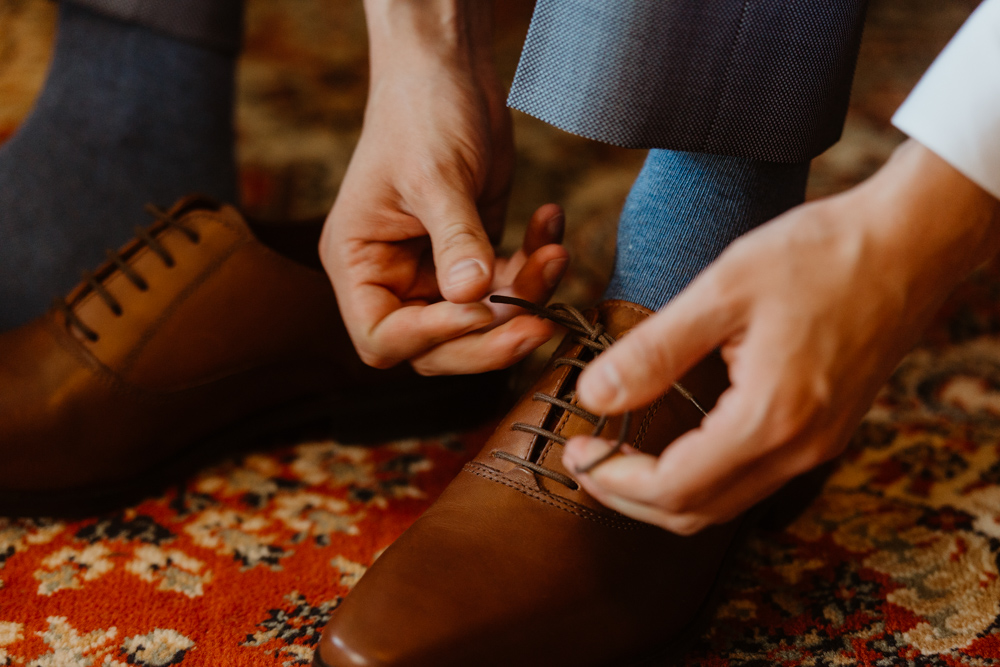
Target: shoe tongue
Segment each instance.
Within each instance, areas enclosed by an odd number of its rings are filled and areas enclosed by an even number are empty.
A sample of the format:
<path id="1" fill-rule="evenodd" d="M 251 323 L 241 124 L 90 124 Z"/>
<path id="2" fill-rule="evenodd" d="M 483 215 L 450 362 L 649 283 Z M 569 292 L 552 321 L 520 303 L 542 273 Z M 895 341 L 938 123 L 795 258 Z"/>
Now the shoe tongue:
<path id="1" fill-rule="evenodd" d="M 218 211 L 224 207 L 217 201 L 209 197 L 197 194 L 183 196 L 167 210 L 168 215 L 174 218 L 179 218 L 188 213 L 198 210 Z"/>
<path id="2" fill-rule="evenodd" d="M 597 305 L 597 310 L 599 314 L 599 320 L 613 337 L 617 338 L 653 314 L 651 310 L 637 304 L 621 300 L 606 300 Z"/>

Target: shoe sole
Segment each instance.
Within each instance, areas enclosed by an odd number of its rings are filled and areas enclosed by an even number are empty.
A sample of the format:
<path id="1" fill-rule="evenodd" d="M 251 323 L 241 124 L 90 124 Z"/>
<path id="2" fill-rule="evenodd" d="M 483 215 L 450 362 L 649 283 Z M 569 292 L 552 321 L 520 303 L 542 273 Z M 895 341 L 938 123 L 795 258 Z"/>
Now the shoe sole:
<path id="1" fill-rule="evenodd" d="M 263 448 L 290 444 L 307 437 L 329 438 L 354 444 L 373 444 L 406 437 L 418 437 L 471 429 L 502 413 L 509 400 L 506 373 L 497 372 L 475 376 L 418 378 L 410 382 L 378 387 L 365 394 L 347 395 L 340 393 L 309 397 L 273 409 L 230 426 L 182 450 L 155 468 L 115 483 L 67 489 L 37 491 L 0 490 L 0 516 L 35 518 L 40 517 L 77 518 L 114 511 L 159 493 L 203 468 L 232 456 Z"/>

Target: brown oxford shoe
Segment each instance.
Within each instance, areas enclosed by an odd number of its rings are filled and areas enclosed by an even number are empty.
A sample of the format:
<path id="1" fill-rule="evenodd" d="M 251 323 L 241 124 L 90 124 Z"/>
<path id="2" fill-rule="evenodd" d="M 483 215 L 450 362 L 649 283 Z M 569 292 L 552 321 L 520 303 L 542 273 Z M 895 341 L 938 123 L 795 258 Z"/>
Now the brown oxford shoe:
<path id="1" fill-rule="evenodd" d="M 340 318 L 333 291 L 317 260 L 320 224 L 248 225 L 234 208 L 192 196 L 165 212 L 152 210 L 159 220 L 116 254 L 40 319 L 0 335 L 0 515 L 74 514 L 104 510 L 147 493 L 225 452 L 305 423 L 326 423 L 340 439 L 374 440 L 458 426 L 488 415 L 472 409 L 470 399 L 481 392 L 493 406 L 502 390 L 502 377 L 423 378 L 403 367 L 384 372 L 367 367 L 357 358 Z"/>
<path id="2" fill-rule="evenodd" d="M 625 301 L 608 301 L 586 316 L 562 306 L 553 315 L 571 330 L 540 379 L 506 417 L 476 459 L 469 463 L 432 507 L 380 556 L 333 614 L 313 658 L 315 667 L 459 667 L 489 665 L 629 665 L 668 654 L 710 606 L 711 594 L 746 522 L 741 519 L 685 538 L 627 518 L 604 507 L 582 490 L 561 463 L 562 443 L 574 434 L 591 433 L 600 420 L 577 405 L 573 390 L 581 368 L 612 341 L 646 318 L 651 311 Z M 632 416 L 626 440 L 638 449 L 655 455 L 681 434 L 697 426 L 729 382 L 722 359 L 712 355 L 685 376 L 677 389 Z M 602 430 L 606 437 L 618 435 L 622 419 L 611 419 Z"/>

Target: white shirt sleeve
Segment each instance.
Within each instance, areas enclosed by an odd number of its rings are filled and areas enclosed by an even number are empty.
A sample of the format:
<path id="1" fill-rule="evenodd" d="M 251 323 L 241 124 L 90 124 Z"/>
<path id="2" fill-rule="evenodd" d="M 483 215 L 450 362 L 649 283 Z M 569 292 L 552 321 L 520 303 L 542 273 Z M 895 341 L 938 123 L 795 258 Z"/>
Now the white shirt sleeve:
<path id="1" fill-rule="evenodd" d="M 984 0 L 934 62 L 895 114 L 892 121 L 895 126 L 933 151 L 958 170 L 996 197 L 1000 198 L 1000 0 Z"/>

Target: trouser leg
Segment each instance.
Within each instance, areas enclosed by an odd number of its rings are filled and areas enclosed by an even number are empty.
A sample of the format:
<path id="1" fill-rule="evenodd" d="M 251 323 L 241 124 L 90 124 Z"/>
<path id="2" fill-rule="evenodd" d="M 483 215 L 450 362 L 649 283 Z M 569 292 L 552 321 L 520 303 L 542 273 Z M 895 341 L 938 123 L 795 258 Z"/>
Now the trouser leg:
<path id="1" fill-rule="evenodd" d="M 62 0 L 85 7 L 93 11 L 118 20 L 143 26 L 155 31 L 205 47 L 231 53 L 237 52 L 241 43 L 243 16 L 243 0 Z"/>

